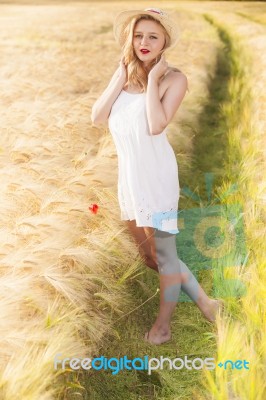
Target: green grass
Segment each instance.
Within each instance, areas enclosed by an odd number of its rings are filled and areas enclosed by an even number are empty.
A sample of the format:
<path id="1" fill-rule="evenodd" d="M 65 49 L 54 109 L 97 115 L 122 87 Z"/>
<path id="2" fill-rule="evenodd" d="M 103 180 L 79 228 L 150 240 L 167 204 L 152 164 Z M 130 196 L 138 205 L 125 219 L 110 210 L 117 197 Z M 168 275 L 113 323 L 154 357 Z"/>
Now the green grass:
<path id="1" fill-rule="evenodd" d="M 190 358 L 200 357 L 204 358 L 215 352 L 215 347 L 211 340 L 204 334 L 208 330 L 206 322 L 200 317 L 199 321 L 195 321 L 196 309 L 192 304 L 186 303 L 180 304 L 178 315 L 173 320 L 172 328 L 174 341 L 157 347 L 151 346 L 143 341 L 144 333 L 155 319 L 159 304 L 158 296 L 146 302 L 156 292 L 158 281 L 156 273 L 149 270 L 143 265 L 143 275 L 131 283 L 129 290 L 134 293 L 136 300 L 136 306 L 147 302 L 143 306 L 114 324 L 113 328 L 117 333 L 117 339 L 106 337 L 103 347 L 98 350 L 97 356 L 114 357 L 122 357 L 126 355 L 131 359 L 147 355 L 151 357 L 160 357 L 160 355 L 171 358 L 182 357 L 186 355 Z M 165 369 L 161 371 L 153 371 L 150 376 L 146 371 L 121 371 L 114 376 L 111 371 L 91 371 L 83 375 L 81 382 L 84 387 L 83 398 L 97 400 L 104 399 L 107 392 L 110 399 L 157 399 L 170 398 L 175 394 L 184 399 L 191 399 L 191 382 L 196 383 L 200 377 L 197 370 L 192 371 L 182 370 L 177 371 Z M 73 394 L 77 390 L 72 389 L 70 399 L 76 399 Z M 74 377 L 75 373 L 69 372 L 69 380 Z"/>

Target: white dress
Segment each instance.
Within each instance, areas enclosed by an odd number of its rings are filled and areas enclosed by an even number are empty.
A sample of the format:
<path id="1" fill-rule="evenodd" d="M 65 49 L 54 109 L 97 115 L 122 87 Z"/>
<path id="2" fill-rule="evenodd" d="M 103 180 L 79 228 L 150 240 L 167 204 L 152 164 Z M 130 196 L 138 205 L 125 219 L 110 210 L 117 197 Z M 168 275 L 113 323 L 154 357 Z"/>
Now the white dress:
<path id="1" fill-rule="evenodd" d="M 178 166 L 175 155 L 166 135 L 166 129 L 157 135 L 150 135 L 146 111 L 146 93 L 133 94 L 122 90 L 113 104 L 109 117 L 108 124 L 117 151 L 118 161 L 118 197 L 121 213 L 121 220 L 136 220 L 137 227 L 153 227 L 174 234 L 178 233 L 177 222 L 179 191 Z"/>

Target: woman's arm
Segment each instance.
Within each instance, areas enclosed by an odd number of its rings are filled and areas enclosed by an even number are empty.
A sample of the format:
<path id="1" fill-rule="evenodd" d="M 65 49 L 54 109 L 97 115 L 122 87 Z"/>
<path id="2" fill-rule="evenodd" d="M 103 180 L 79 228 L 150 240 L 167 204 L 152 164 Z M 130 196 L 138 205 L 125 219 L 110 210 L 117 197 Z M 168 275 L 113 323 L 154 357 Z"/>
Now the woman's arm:
<path id="1" fill-rule="evenodd" d="M 126 80 L 126 72 L 125 67 L 122 60 L 120 61 L 120 65 L 112 77 L 110 82 L 107 87 L 102 94 L 94 104 L 92 108 L 91 116 L 91 120 L 93 124 L 105 123 L 108 119 L 112 106 L 114 102 L 123 88 L 125 84 Z"/>
<path id="2" fill-rule="evenodd" d="M 149 77 L 147 91 L 147 116 L 151 135 L 155 135 L 160 134 L 167 126 L 172 119 L 174 115 L 179 107 L 186 93 L 188 83 L 186 76 L 182 73 L 178 73 L 172 81 L 166 92 L 163 97 L 162 101 L 160 101 L 159 96 L 159 87 L 158 80 L 153 78 L 154 77 Z"/>

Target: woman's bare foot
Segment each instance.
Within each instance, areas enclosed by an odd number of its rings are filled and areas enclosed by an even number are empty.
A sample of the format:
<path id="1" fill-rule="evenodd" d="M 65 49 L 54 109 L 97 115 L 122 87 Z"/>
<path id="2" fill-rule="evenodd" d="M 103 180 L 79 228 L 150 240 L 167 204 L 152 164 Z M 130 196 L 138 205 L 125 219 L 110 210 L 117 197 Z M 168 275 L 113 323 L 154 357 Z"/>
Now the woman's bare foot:
<path id="1" fill-rule="evenodd" d="M 159 345 L 170 340 L 171 338 L 171 333 L 170 328 L 168 329 L 162 329 L 154 327 L 152 327 L 150 331 L 145 333 L 144 339 L 151 344 Z"/>
<path id="2" fill-rule="evenodd" d="M 224 308 L 224 304 L 223 300 L 221 300 L 211 299 L 209 305 L 205 308 L 207 309 L 201 309 L 202 312 L 204 316 L 209 322 L 213 322 L 214 323 L 219 310 Z"/>

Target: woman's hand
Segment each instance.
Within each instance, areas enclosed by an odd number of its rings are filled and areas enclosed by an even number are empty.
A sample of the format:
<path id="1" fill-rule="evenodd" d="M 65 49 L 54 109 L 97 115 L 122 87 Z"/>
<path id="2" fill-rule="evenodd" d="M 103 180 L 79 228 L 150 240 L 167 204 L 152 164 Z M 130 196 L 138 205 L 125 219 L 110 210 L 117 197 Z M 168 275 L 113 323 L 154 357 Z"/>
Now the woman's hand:
<path id="1" fill-rule="evenodd" d="M 148 78 L 152 78 L 156 80 L 157 81 L 159 80 L 161 76 L 163 76 L 166 72 L 168 68 L 168 63 L 166 62 L 164 54 L 162 54 L 160 61 L 151 69 L 148 75 Z"/>
<path id="2" fill-rule="evenodd" d="M 118 79 L 124 84 L 127 82 L 127 68 L 125 64 L 125 60 L 123 56 L 120 60 L 119 65 Z"/>

